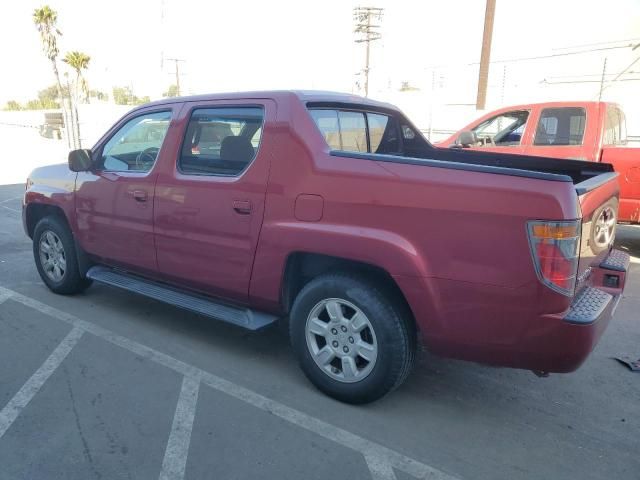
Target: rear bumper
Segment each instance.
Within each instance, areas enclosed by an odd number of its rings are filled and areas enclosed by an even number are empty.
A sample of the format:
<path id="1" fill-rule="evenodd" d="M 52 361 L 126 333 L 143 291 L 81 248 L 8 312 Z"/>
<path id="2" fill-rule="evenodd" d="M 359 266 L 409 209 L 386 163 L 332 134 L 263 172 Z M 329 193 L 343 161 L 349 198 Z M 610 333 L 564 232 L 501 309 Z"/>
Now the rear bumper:
<path id="1" fill-rule="evenodd" d="M 621 296 L 621 292 L 613 295 L 598 288 L 592 287 L 586 287 L 575 299 L 568 313 L 564 315 L 544 315 L 539 318 L 540 323 L 546 325 L 545 329 L 535 333 L 531 333 L 523 339 L 522 349 L 517 367 L 548 372 L 565 373 L 576 371 L 588 357 L 595 347 L 611 320 Z"/>
<path id="2" fill-rule="evenodd" d="M 400 279 L 396 279 L 412 307 L 425 344 L 428 349 L 439 355 L 493 365 L 549 372 L 570 372 L 576 370 L 587 358 L 604 332 L 612 317 L 623 292 L 629 263 L 629 256 L 624 251 L 612 250 L 607 258 L 599 265 L 592 268 L 588 285 L 576 295 L 569 306 L 558 313 L 537 313 L 548 306 L 542 284 L 518 289 L 508 289 L 485 285 L 475 285 L 462 282 L 426 281 L 422 288 L 429 288 L 439 299 L 434 306 L 425 306 L 425 290 L 419 291 Z"/>
<path id="3" fill-rule="evenodd" d="M 556 330 L 542 340 L 550 343 L 546 350 L 549 357 L 536 359 L 543 366 L 539 369 L 551 372 L 570 372 L 576 370 L 586 359 L 596 345 L 613 316 L 620 300 L 625 286 L 630 259 L 629 255 L 625 252 L 613 249 L 598 267 L 592 269 L 591 285 L 586 287 L 575 296 L 568 312 L 562 316 L 561 323 Z"/>

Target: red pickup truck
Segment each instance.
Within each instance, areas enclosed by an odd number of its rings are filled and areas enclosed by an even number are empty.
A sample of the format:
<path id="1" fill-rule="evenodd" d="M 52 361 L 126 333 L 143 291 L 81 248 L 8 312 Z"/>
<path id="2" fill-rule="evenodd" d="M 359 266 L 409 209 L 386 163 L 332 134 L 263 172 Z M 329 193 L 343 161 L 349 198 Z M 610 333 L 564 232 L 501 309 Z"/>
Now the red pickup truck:
<path id="1" fill-rule="evenodd" d="M 434 148 L 394 106 L 348 95 L 313 92 L 263 92 L 168 99 L 138 107 L 117 122 L 91 150 L 71 151 L 68 164 L 38 168 L 28 178 L 23 211 L 24 228 L 33 241 L 34 260 L 42 280 L 52 291 L 66 295 L 84 290 L 93 281 L 121 288 L 252 330 L 287 318 L 292 346 L 304 372 L 319 389 L 345 402 L 360 403 L 375 400 L 400 385 L 411 369 L 418 339 L 435 354 L 540 372 L 570 372 L 587 358 L 607 325 L 624 288 L 629 256 L 611 248 L 618 204 L 617 175 L 608 164 Z M 606 242 L 591 243 L 589 231 L 602 227 L 611 232 Z"/>
<path id="2" fill-rule="evenodd" d="M 625 114 L 617 104 L 604 102 L 552 102 L 505 107 L 486 114 L 439 144 L 439 146 L 457 146 L 467 148 L 479 148 L 490 151 L 611 163 L 615 171 L 620 173 L 620 198 L 618 222 L 640 223 L 640 148 L 627 147 Z"/>

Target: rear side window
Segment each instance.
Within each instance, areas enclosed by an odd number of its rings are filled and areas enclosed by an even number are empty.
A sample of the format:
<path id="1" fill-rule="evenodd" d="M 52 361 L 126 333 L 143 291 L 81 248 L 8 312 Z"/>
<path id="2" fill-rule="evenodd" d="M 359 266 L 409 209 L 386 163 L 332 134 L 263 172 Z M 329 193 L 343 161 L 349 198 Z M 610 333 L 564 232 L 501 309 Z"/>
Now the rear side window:
<path id="1" fill-rule="evenodd" d="M 400 151 L 400 143 L 397 125 L 395 121 L 390 117 L 386 115 L 374 113 L 367 113 L 367 120 L 369 129 L 370 143 L 370 149 L 372 153 L 396 153 Z M 405 137 L 410 137 L 413 132 L 409 133 L 405 128 Z"/>
<path id="2" fill-rule="evenodd" d="M 340 130 L 340 136 L 342 145 L 341 150 L 356 152 L 368 152 L 365 118 L 363 112 L 338 111 L 338 119 Z"/>
<path id="3" fill-rule="evenodd" d="M 258 107 L 217 108 L 197 109 L 193 111 L 185 135 L 178 164 L 178 168 L 182 173 L 196 175 L 236 176 L 246 169 L 255 157 L 259 147 L 264 117 L 264 110 L 259 106 Z"/>
<path id="4" fill-rule="evenodd" d="M 333 150 L 337 150 L 357 152 L 368 152 L 367 141 L 366 126 L 364 113 L 358 112 L 318 109 L 310 111 L 311 115 L 324 137 L 327 143 Z"/>
<path id="5" fill-rule="evenodd" d="M 605 126 L 603 143 L 606 145 L 621 145 L 626 143 L 626 124 L 623 112 L 618 108 L 611 106 L 607 106 L 607 114 L 605 120 Z"/>
<path id="6" fill-rule="evenodd" d="M 537 127 L 534 141 L 534 145 L 543 146 L 555 146 L 582 145 L 586 120 L 586 113 L 583 108 L 575 107 L 565 107 L 563 108 L 549 108 L 542 111 Z"/>
<path id="7" fill-rule="evenodd" d="M 399 131 L 397 122 L 393 117 L 379 113 L 350 111 L 326 109 L 311 109 L 310 113 L 328 145 L 333 150 L 367 153 L 398 153 L 400 149 Z"/>

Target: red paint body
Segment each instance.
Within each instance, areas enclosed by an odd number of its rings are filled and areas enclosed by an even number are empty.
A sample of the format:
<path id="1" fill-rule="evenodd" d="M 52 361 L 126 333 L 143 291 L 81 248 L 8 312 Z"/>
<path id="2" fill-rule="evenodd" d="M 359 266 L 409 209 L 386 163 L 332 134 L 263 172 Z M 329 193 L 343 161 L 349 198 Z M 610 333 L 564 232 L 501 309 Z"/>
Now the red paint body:
<path id="1" fill-rule="evenodd" d="M 589 217 L 599 205 L 618 194 L 616 180 L 609 181 L 579 198 L 571 182 L 333 156 L 307 110 L 306 101 L 352 102 L 363 108 L 384 108 L 401 114 L 388 105 L 349 96 L 266 92 L 175 99 L 143 106 L 128 114 L 94 147 L 97 151 L 117 128 L 136 114 L 162 109 L 172 109 L 171 125 L 155 165 L 149 173 L 70 173 L 66 166 L 46 167 L 32 173 L 25 199 L 25 213 L 32 204 L 47 203 L 62 209 L 79 244 L 95 261 L 124 268 L 151 278 L 272 313 L 285 314 L 281 293 L 287 260 L 292 253 L 305 252 L 333 256 L 374 265 L 390 274 L 407 300 L 427 347 L 441 355 L 519 368 L 563 372 L 576 369 L 589 354 L 611 317 L 611 307 L 590 325 L 573 325 L 563 320 L 574 299 L 546 288 L 536 277 L 526 233 L 526 222 L 533 219 L 563 220 Z M 239 177 L 188 176 L 177 172 L 176 161 L 192 109 L 217 105 L 260 105 L 266 111 L 261 146 L 251 166 Z M 581 269 L 596 268 L 606 253 L 596 256 L 584 250 Z M 577 287 L 602 285 L 602 277 L 593 273 Z M 238 201 L 251 212 L 239 215 Z M 619 295 L 624 287 L 624 273 L 620 286 L 611 293 Z M 140 192 L 148 197 L 146 202 L 135 201 Z"/>
<path id="2" fill-rule="evenodd" d="M 619 221 L 635 223 L 640 222 L 640 148 L 625 147 L 625 142 L 612 142 L 605 134 L 608 112 L 613 111 L 619 112 L 624 124 L 624 115 L 618 105 L 605 102 L 547 102 L 549 103 L 527 104 L 507 107 L 493 111 L 484 115 L 443 141 L 438 143 L 438 146 L 447 147 L 455 143 L 461 132 L 473 130 L 484 122 L 496 116 L 509 112 L 525 110 L 530 112 L 529 117 L 519 144 L 504 146 L 497 145 L 476 147 L 486 151 L 532 155 L 545 157 L 577 159 L 612 164 L 615 170 L 620 173 L 620 190 Z M 583 108 L 587 114 L 582 145 L 535 145 L 534 140 L 542 111 L 551 108 Z"/>

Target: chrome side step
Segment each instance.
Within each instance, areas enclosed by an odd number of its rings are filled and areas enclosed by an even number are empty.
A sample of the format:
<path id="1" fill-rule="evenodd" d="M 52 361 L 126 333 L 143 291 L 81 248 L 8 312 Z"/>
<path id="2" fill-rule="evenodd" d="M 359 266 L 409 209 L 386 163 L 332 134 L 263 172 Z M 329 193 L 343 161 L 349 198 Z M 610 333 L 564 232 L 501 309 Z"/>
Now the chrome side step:
<path id="1" fill-rule="evenodd" d="M 151 281 L 143 278 L 102 266 L 94 266 L 88 270 L 86 276 L 94 281 L 122 289 L 164 302 L 184 309 L 251 330 L 257 330 L 273 323 L 277 320 L 276 316 L 244 308 L 223 304 L 199 295 L 175 289 L 160 283 Z"/>

